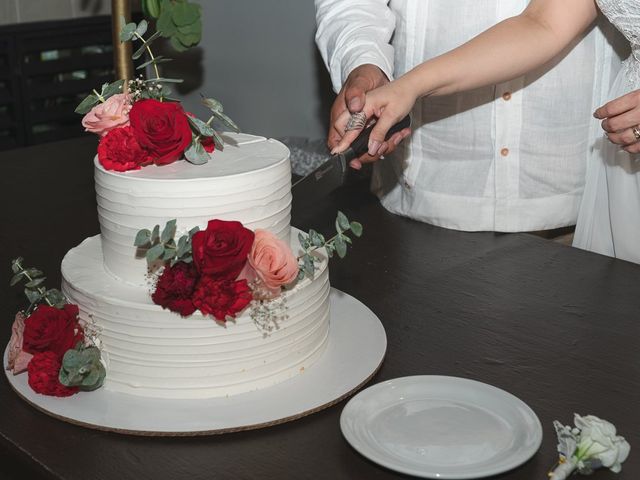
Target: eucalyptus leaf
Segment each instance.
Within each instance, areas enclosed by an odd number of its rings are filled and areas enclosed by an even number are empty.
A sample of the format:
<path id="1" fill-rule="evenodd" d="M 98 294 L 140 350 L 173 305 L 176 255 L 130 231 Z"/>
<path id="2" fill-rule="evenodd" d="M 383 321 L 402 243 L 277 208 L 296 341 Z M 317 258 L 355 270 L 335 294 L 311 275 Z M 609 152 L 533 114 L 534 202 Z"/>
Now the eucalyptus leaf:
<path id="1" fill-rule="evenodd" d="M 74 109 L 75 113 L 81 114 L 85 114 L 89 112 L 99 101 L 98 97 L 94 94 L 90 94 Z"/>
<path id="2" fill-rule="evenodd" d="M 46 279 L 46 277 L 41 277 L 32 280 L 25 284 L 25 287 L 28 288 L 33 289 L 39 287 Z"/>
<path id="3" fill-rule="evenodd" d="M 213 112 L 223 112 L 223 107 L 222 103 L 217 100 L 212 98 L 208 98 L 201 95 L 202 97 L 202 103 Z"/>
<path id="4" fill-rule="evenodd" d="M 343 237 L 339 236 L 335 238 L 334 243 L 335 248 L 336 252 L 340 258 L 344 258 L 346 256 L 347 252 L 347 245 Z"/>
<path id="5" fill-rule="evenodd" d="M 160 83 L 183 83 L 184 79 L 161 78 L 160 78 L 156 78 L 158 79 L 148 79 L 144 81 L 147 83 L 153 83 L 151 82 Z"/>
<path id="6" fill-rule="evenodd" d="M 119 37 L 121 42 L 124 42 L 132 40 L 134 36 L 137 27 L 135 23 L 131 23 L 127 24 L 121 29 Z"/>
<path id="7" fill-rule="evenodd" d="M 148 23 L 144 18 L 138 25 L 135 31 L 138 36 L 142 37 L 146 32 L 148 27 Z"/>
<path id="8" fill-rule="evenodd" d="M 340 211 L 339 210 L 337 214 L 336 223 L 337 227 L 343 231 L 350 229 L 350 224 L 348 219 L 344 213 Z"/>
<path id="9" fill-rule="evenodd" d="M 176 3 L 173 7 L 172 15 L 172 19 L 176 26 L 179 26 L 191 24 L 199 20 L 200 16 L 200 9 L 199 5 L 195 4 L 185 3 Z"/>
<path id="10" fill-rule="evenodd" d="M 11 265 L 12 271 L 13 273 L 17 273 L 22 270 L 22 264 L 24 260 L 22 257 L 16 257 L 18 258 L 12 260 Z"/>
<path id="11" fill-rule="evenodd" d="M 159 0 L 143 0 L 141 1 L 143 13 L 146 17 L 152 18 L 156 19 L 160 15 L 161 9 Z"/>
<path id="12" fill-rule="evenodd" d="M 158 241 L 159 241 L 160 228 L 159 225 L 157 225 L 153 228 L 151 236 L 151 242 L 154 243 Z"/>
<path id="13" fill-rule="evenodd" d="M 176 255 L 176 251 L 175 247 L 165 247 L 163 256 L 162 257 L 163 260 L 169 260 L 175 257 Z"/>
<path id="14" fill-rule="evenodd" d="M 163 1 L 162 10 L 157 20 L 156 25 L 157 31 L 161 33 L 165 37 L 170 37 L 177 32 L 177 28 L 172 18 L 170 3 L 169 1 Z M 165 5 L 169 4 L 168 9 Z"/>
<path id="15" fill-rule="evenodd" d="M 56 289 L 50 289 L 45 292 L 45 298 L 51 303 L 55 306 L 59 308 L 58 305 L 62 304 L 63 306 L 66 302 L 66 298 L 60 290 Z"/>
<path id="16" fill-rule="evenodd" d="M 187 51 L 189 47 L 190 46 L 182 44 L 178 37 L 174 36 L 169 37 L 169 41 L 171 45 L 176 51 L 181 52 Z"/>
<path id="17" fill-rule="evenodd" d="M 239 133 L 240 131 L 239 127 L 225 114 L 221 112 L 212 111 L 213 117 L 226 127 L 232 131 Z"/>
<path id="18" fill-rule="evenodd" d="M 141 230 L 137 232 L 134 242 L 134 246 L 138 247 L 142 247 L 148 245 L 151 241 L 151 231 L 147 229 L 141 229 Z"/>
<path id="19" fill-rule="evenodd" d="M 180 259 L 182 262 L 187 263 L 191 263 L 193 261 L 193 257 L 190 255 Z"/>
<path id="20" fill-rule="evenodd" d="M 43 275 L 43 273 L 41 270 L 34 268 L 27 268 L 25 271 L 32 279 Z"/>
<path id="21" fill-rule="evenodd" d="M 150 264 L 162 257 L 164 253 L 164 245 L 160 244 L 158 244 L 150 248 L 146 253 L 146 258 L 148 263 Z"/>
<path id="22" fill-rule="evenodd" d="M 166 58 L 162 56 L 156 56 L 155 58 L 145 62 L 142 64 L 136 67 L 136 70 L 141 70 L 145 68 L 150 65 L 155 65 L 169 62 L 174 60 L 170 58 Z"/>
<path id="23" fill-rule="evenodd" d="M 214 141 L 215 148 L 221 151 L 225 150 L 224 149 L 224 143 L 222 139 L 218 133 L 214 130 L 213 133 L 212 137 Z"/>
<path id="24" fill-rule="evenodd" d="M 139 59 L 145 52 L 147 49 L 147 44 L 148 43 L 144 42 L 143 43 L 140 47 L 136 49 L 132 55 L 132 59 L 135 60 Z"/>
<path id="25" fill-rule="evenodd" d="M 201 165 L 207 163 L 209 159 L 209 156 L 200 142 L 194 138 L 188 149 L 184 153 L 186 160 L 193 164 L 197 165 Z"/>
<path id="26" fill-rule="evenodd" d="M 361 223 L 355 221 L 351 221 L 353 222 L 350 222 L 350 226 L 351 230 L 356 237 L 360 237 L 362 235 L 363 231 L 363 227 Z"/>
<path id="27" fill-rule="evenodd" d="M 165 226 L 161 234 L 160 238 L 161 242 L 166 243 L 175 236 L 176 230 L 176 219 L 171 219 L 173 220 L 168 221 Z"/>
<path id="28" fill-rule="evenodd" d="M 196 226 L 189 230 L 188 234 L 190 239 L 192 238 L 194 234 L 199 232 L 200 231 L 200 227 L 198 226 Z"/>
<path id="29" fill-rule="evenodd" d="M 199 135 L 206 137 L 212 137 L 215 132 L 212 127 L 196 117 L 187 116 L 189 122 L 194 128 Z"/>
<path id="30" fill-rule="evenodd" d="M 121 79 L 106 85 L 103 89 L 102 95 L 105 99 L 113 95 L 123 93 L 123 89 L 125 80 Z"/>
<path id="31" fill-rule="evenodd" d="M 14 286 L 24 279 L 25 278 L 24 276 L 26 272 L 22 271 L 19 272 L 13 275 L 10 281 L 10 286 Z"/>
<path id="32" fill-rule="evenodd" d="M 24 291 L 25 294 L 30 303 L 33 304 L 38 303 L 42 298 L 42 294 L 38 291 L 25 288 Z"/>

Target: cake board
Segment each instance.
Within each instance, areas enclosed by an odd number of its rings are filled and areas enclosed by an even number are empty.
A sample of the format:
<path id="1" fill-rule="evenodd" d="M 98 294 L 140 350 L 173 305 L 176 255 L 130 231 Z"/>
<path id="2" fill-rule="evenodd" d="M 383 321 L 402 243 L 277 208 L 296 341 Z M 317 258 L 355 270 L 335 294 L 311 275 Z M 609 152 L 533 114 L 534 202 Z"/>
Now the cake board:
<path id="1" fill-rule="evenodd" d="M 90 428 L 126 434 L 149 436 L 190 436 L 220 434 L 267 427 L 298 419 L 334 405 L 357 391 L 373 377 L 380 367 L 386 352 L 386 335 L 380 319 L 363 304 L 351 296 L 332 288 L 330 296 L 331 314 L 328 344 L 324 353 L 316 363 L 295 377 L 268 388 L 226 397 L 192 400 L 157 399 L 114 392 L 102 388 L 92 392 L 81 392 L 71 397 L 59 398 L 37 394 L 28 386 L 26 373 L 15 376 L 5 370 L 10 385 L 21 398 L 37 409 L 57 419 Z M 7 349 L 3 364 L 7 365 Z"/>

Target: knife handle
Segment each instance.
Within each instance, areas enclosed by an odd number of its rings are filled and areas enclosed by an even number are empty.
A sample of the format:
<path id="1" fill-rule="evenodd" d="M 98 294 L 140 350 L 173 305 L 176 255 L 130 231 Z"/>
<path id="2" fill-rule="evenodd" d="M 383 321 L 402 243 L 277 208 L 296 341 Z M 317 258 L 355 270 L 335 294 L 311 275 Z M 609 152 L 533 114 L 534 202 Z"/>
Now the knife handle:
<path id="1" fill-rule="evenodd" d="M 363 130 L 353 142 L 348 150 L 343 153 L 344 156 L 347 162 L 362 155 L 368 151 L 368 145 L 371 132 L 376 124 L 374 123 Z M 411 118 L 409 114 L 390 128 L 385 136 L 385 140 L 387 140 L 394 134 L 406 128 L 410 127 L 411 123 Z"/>

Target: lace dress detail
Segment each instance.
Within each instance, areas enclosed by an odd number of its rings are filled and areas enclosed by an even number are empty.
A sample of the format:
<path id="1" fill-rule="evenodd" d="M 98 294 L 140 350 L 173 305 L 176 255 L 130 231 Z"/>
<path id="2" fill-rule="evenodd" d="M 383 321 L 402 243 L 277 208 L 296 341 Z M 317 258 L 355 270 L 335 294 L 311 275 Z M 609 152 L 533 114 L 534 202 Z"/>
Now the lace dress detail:
<path id="1" fill-rule="evenodd" d="M 635 85 L 640 84 L 640 1 L 636 0 L 596 0 L 598 5 L 604 14 L 619 31 L 629 40 L 632 50 L 632 54 L 624 63 L 623 68 L 629 81 Z"/>

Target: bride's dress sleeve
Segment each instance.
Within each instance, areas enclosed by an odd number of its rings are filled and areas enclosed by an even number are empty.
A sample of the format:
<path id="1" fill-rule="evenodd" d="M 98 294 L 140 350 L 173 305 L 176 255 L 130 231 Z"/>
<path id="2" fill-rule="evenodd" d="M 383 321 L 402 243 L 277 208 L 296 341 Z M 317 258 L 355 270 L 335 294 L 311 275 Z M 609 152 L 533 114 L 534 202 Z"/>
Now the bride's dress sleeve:
<path id="1" fill-rule="evenodd" d="M 316 42 L 330 74 L 334 89 L 338 93 L 343 82 L 352 70 L 363 64 L 375 64 L 391 79 L 393 74 L 394 56 L 393 48 L 389 43 L 395 28 L 395 15 L 388 6 L 388 0 L 315 0 L 317 28 Z"/>

